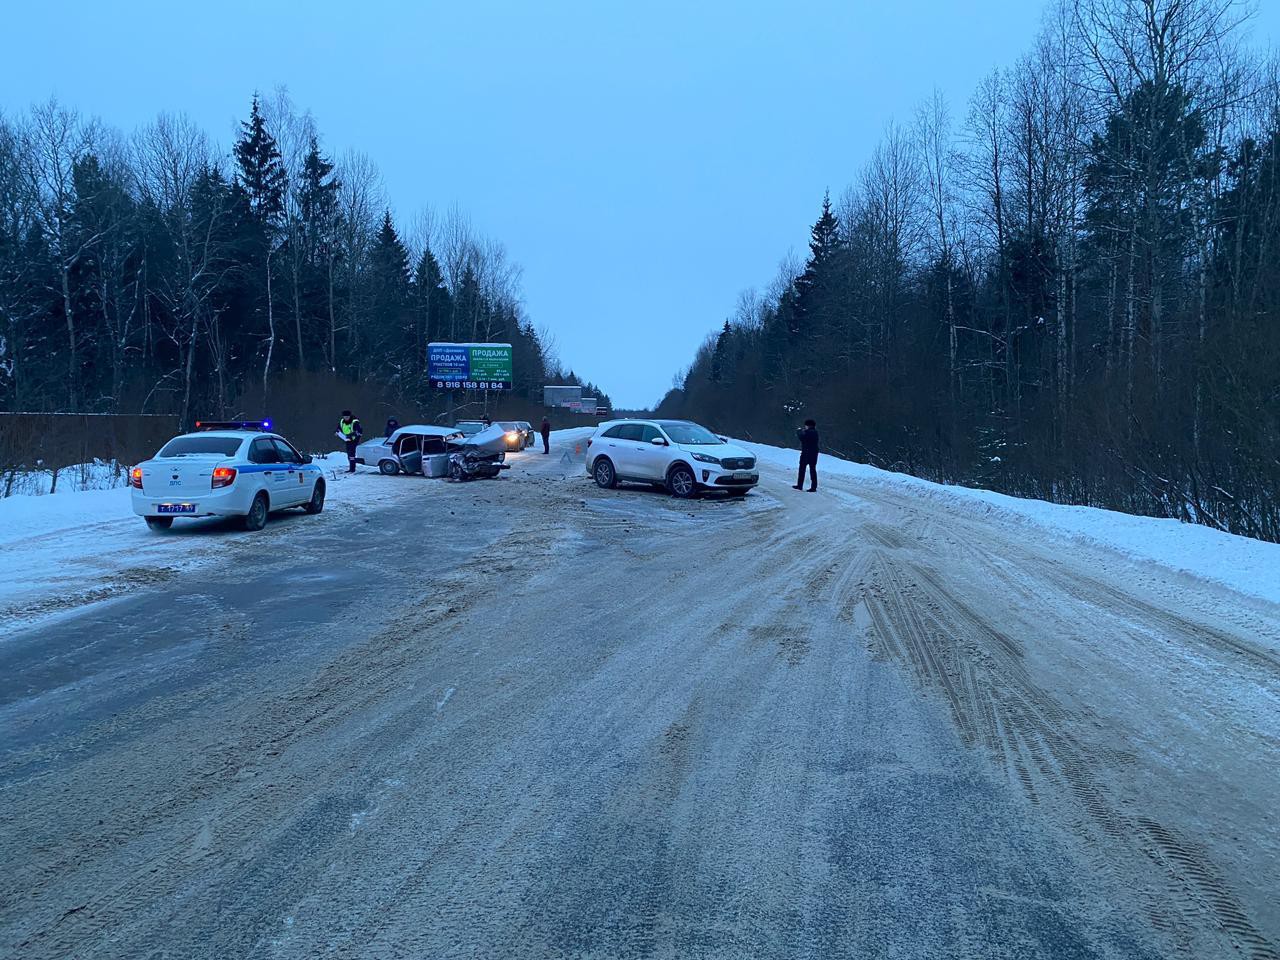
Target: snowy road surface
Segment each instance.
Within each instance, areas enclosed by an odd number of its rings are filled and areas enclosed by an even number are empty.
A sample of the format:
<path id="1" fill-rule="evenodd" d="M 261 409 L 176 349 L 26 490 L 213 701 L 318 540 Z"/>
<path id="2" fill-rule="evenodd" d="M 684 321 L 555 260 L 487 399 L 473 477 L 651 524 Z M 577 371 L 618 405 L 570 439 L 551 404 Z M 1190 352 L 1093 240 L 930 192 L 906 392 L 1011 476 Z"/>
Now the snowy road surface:
<path id="1" fill-rule="evenodd" d="M 146 528 L 106 526 L 76 549 L 73 533 L 28 547 L 33 569 L 78 570 L 87 590 L 41 607 L 40 584 L 12 588 L 0 663 L 0 958 L 838 957 L 1275 957 L 1280 955 L 1280 612 L 1269 602 L 1086 544 L 1037 539 L 1034 528 L 854 476 L 828 476 L 820 494 L 795 493 L 777 466 L 746 502 L 682 502 L 645 490 L 600 491 L 560 458 L 573 439 L 562 436 L 551 457 L 525 454 L 503 480 L 462 485 L 369 475 L 345 481 L 322 517 L 278 517 L 259 535 L 210 529 L 133 541 L 114 568 L 144 570 L 96 595 L 84 556 Z"/>

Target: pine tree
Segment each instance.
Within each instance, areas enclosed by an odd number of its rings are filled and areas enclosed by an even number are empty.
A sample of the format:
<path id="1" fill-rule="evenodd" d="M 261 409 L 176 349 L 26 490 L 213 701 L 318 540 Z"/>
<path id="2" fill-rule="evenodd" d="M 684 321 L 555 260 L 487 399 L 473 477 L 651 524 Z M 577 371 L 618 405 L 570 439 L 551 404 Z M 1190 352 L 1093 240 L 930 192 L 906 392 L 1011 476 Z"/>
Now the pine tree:
<path id="1" fill-rule="evenodd" d="M 384 353 L 390 358 L 393 369 L 400 371 L 399 379 L 403 380 L 405 371 L 413 373 L 415 348 L 413 322 L 409 315 L 410 301 L 410 270 L 408 253 L 396 230 L 389 210 L 387 210 L 369 255 L 370 324 L 374 339 L 374 349 Z"/>
<path id="2" fill-rule="evenodd" d="M 731 324 L 726 320 L 722 330 L 718 335 L 713 349 L 709 374 L 709 380 L 713 383 L 721 383 L 725 377 L 730 341 L 732 334 Z"/>
<path id="3" fill-rule="evenodd" d="M 242 124 L 241 135 L 234 148 L 238 169 L 238 183 L 243 195 L 252 242 L 259 246 L 261 251 L 265 289 L 260 295 L 265 307 L 267 322 L 262 378 L 264 398 L 267 392 L 277 334 L 274 314 L 273 257 L 280 239 L 287 176 L 276 140 L 267 129 L 256 94 L 252 103 L 250 119 Z"/>
<path id="4" fill-rule="evenodd" d="M 825 192 L 820 216 L 811 230 L 809 270 L 819 270 L 828 265 L 841 247 L 841 240 L 838 221 L 834 215 L 831 206 L 829 190 Z"/>
<path id="5" fill-rule="evenodd" d="M 241 124 L 241 134 L 234 148 L 240 183 L 246 195 L 250 214 L 265 228 L 278 224 L 284 209 L 284 198 L 287 176 L 276 140 L 268 130 L 260 110 L 258 98 L 255 94 L 252 102 L 250 119 Z"/>
<path id="6" fill-rule="evenodd" d="M 321 340 L 313 322 L 304 325 L 304 320 L 313 320 L 328 313 L 330 330 L 334 326 L 331 275 L 336 237 L 339 181 L 333 176 L 334 166 L 320 151 L 317 139 L 313 134 L 296 183 L 288 223 L 288 258 L 292 287 L 292 301 L 299 368 L 306 367 L 306 342 Z"/>
<path id="7" fill-rule="evenodd" d="M 793 318 L 793 333 L 811 336 L 817 332 L 830 305 L 825 302 L 837 257 L 843 246 L 838 221 L 832 211 L 829 190 L 824 195 L 820 216 L 811 229 L 810 254 L 803 274 L 795 280 L 796 297 Z"/>
<path id="8" fill-rule="evenodd" d="M 298 212 L 305 229 L 306 247 L 306 261 L 311 265 L 316 266 L 323 262 L 324 248 L 331 240 L 330 236 L 337 214 L 337 195 L 342 183 L 333 175 L 334 164 L 321 154 L 316 138 L 312 136 L 308 151 L 304 160 L 297 192 Z"/>
<path id="9" fill-rule="evenodd" d="M 452 300 L 438 261 L 429 247 L 424 246 L 413 276 L 411 295 L 415 330 L 415 368 L 420 375 L 425 373 L 427 344 L 447 336 L 447 327 L 452 309 Z"/>

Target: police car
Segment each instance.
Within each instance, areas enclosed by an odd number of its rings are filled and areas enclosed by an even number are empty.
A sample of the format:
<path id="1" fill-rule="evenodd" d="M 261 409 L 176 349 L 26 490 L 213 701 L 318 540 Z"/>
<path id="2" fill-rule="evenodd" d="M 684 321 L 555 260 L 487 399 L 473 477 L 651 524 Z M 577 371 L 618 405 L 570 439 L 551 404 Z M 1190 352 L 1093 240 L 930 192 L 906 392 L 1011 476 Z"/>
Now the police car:
<path id="1" fill-rule="evenodd" d="M 270 431 L 271 421 L 196 421 L 195 432 L 174 437 L 151 459 L 131 468 L 130 481 L 133 509 L 153 529 L 169 529 L 175 517 L 242 517 L 245 529 L 258 530 L 265 526 L 269 511 L 300 506 L 309 514 L 319 514 L 323 509 L 326 487 L 321 468 L 282 437 Z"/>

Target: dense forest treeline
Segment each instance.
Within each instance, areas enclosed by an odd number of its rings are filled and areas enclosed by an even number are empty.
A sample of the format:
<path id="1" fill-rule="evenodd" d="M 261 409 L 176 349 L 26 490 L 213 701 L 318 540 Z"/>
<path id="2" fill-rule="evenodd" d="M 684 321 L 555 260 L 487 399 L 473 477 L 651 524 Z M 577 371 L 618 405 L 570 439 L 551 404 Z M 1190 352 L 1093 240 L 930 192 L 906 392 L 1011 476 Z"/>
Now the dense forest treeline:
<path id="1" fill-rule="evenodd" d="M 1280 541 L 1280 79 L 1276 57 L 1246 50 L 1241 6 L 1219 0 L 1078 0 L 1050 10 L 1035 46 L 1010 69 L 991 73 L 957 121 L 937 94 L 905 126 L 890 126 L 863 172 L 837 203 L 823 202 L 804 263 L 786 264 L 767 293 L 744 293 L 734 316 L 709 338 L 659 408 L 664 414 L 697 416 L 762 440 L 787 441 L 800 418 L 815 416 L 829 451 L 918 475 L 1054 500 L 1178 518 Z"/>
<path id="2" fill-rule="evenodd" d="M 257 416 L 273 396 L 317 382 L 375 384 L 388 398 L 435 410 L 466 400 L 429 393 L 426 376 L 426 344 L 433 340 L 511 342 L 516 397 L 539 402 L 543 383 L 581 383 L 571 371 L 561 371 L 549 334 L 537 330 L 521 308 L 518 269 L 500 244 L 477 235 L 460 211 L 419 216 L 410 240 L 395 222 L 373 162 L 356 151 L 334 160 L 323 149 L 314 121 L 282 93 L 254 99 L 231 152 L 223 153 L 186 117 L 165 115 L 128 137 L 51 100 L 21 116 L 0 117 L 0 410 L 178 414 L 185 424 L 199 416 Z M 324 396 L 319 402 L 342 406 L 341 396 Z"/>

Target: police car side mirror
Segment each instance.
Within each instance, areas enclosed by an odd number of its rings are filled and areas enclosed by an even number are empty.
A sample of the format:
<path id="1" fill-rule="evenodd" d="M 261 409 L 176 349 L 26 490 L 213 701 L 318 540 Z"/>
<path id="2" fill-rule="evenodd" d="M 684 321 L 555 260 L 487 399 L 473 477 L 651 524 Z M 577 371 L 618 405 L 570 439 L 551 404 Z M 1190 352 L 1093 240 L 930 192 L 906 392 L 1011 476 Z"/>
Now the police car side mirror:
<path id="1" fill-rule="evenodd" d="M 313 457 L 309 454 L 302 454 L 302 464 L 311 464 L 313 461 Z"/>

